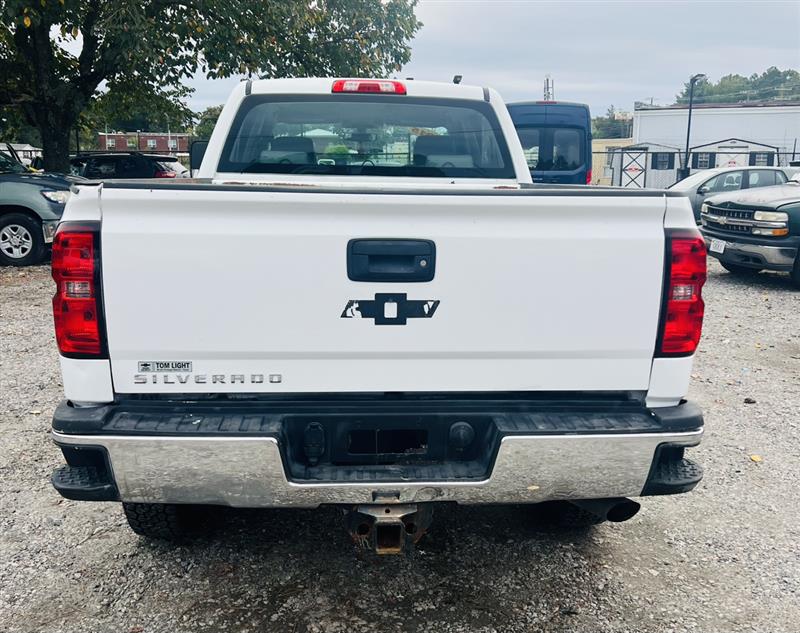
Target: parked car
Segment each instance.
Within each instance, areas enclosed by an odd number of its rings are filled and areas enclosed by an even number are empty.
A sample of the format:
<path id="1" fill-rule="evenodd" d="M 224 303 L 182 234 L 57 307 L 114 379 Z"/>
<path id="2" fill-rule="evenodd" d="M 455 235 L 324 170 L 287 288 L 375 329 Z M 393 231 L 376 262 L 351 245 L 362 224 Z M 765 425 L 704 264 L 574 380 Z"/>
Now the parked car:
<path id="1" fill-rule="evenodd" d="M 189 178 L 189 172 L 175 156 L 148 154 L 136 152 L 109 152 L 107 153 L 91 153 L 79 154 L 71 159 L 72 173 L 90 179 L 129 179 L 152 178 Z"/>
<path id="2" fill-rule="evenodd" d="M 719 260 L 721 265 L 731 273 L 739 275 L 751 275 L 762 270 L 789 272 L 795 285 L 800 286 L 800 180 L 799 172 L 786 184 L 749 191 L 741 191 L 709 197 L 702 206 L 701 220 L 702 224 L 701 231 L 707 243 L 709 254 Z"/>
<path id="3" fill-rule="evenodd" d="M 179 537 L 193 505 L 314 508 L 327 503 L 347 508 L 352 539 L 381 553 L 396 553 L 420 538 L 430 521 L 434 502 L 541 504 L 535 510 L 582 524 L 627 520 L 640 506 L 626 497 L 686 493 L 700 481 L 703 470 L 683 455 L 703 436 L 703 418 L 697 406 L 684 400 L 702 324 L 706 252 L 686 197 L 667 192 L 616 188 L 534 186 L 508 110 L 495 90 L 471 86 L 413 81 L 317 79 L 248 80 L 233 91 L 213 132 L 196 180 L 89 184 L 77 187 L 56 235 L 53 256 L 55 326 L 66 399 L 53 414 L 53 437 L 68 462 L 52 476 L 56 490 L 69 499 L 121 502 L 132 530 L 154 539 Z M 349 148 L 345 161 L 331 161 L 305 130 L 321 130 Z M 77 247 L 88 254 L 80 259 L 68 256 Z"/>
<path id="4" fill-rule="evenodd" d="M 569 184 L 590 184 L 592 177 L 592 158 L 591 119 L 589 107 L 585 104 L 553 101 L 538 101 L 534 102 L 521 102 L 508 104 L 508 109 L 520 140 L 534 182 Z"/>
<path id="5" fill-rule="evenodd" d="M 734 192 L 744 189 L 749 189 L 784 184 L 797 169 L 793 168 L 767 167 L 724 167 L 710 169 L 697 172 L 685 178 L 670 186 L 670 190 L 680 192 L 689 197 L 697 223 L 700 223 L 701 206 L 707 197 L 722 193 Z"/>
<path id="6" fill-rule="evenodd" d="M 6 152 L 0 151 L 0 265 L 24 266 L 39 263 L 45 256 L 48 245 L 52 242 L 55 229 L 70 193 L 71 179 L 59 174 L 34 172 Z"/>

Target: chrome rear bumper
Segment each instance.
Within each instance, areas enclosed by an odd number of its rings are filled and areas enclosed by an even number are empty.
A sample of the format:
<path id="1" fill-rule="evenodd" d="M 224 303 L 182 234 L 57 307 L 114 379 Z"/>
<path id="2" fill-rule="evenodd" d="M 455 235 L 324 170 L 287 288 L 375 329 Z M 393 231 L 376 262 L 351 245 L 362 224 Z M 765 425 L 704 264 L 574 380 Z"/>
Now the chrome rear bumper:
<path id="1" fill-rule="evenodd" d="M 463 504 L 534 503 L 556 499 L 589 499 L 636 496 L 642 493 L 652 469 L 657 447 L 664 444 L 688 447 L 699 444 L 703 428 L 686 432 L 509 436 L 502 438 L 489 477 L 478 481 L 421 481 L 409 479 L 399 481 L 295 482 L 287 478 L 278 441 L 275 437 L 185 437 L 129 435 L 76 435 L 53 432 L 53 440 L 61 446 L 100 447 L 106 451 L 109 465 L 120 499 L 125 502 L 214 504 L 241 507 L 290 507 L 311 508 L 324 504 L 369 504 L 388 495 L 397 503 L 416 503 L 432 501 L 453 501 Z"/>
<path id="2" fill-rule="evenodd" d="M 776 270 L 787 271 L 792 269 L 798 254 L 798 248 L 794 246 L 778 245 L 766 245 L 735 241 L 736 236 L 719 236 L 702 230 L 706 245 L 709 250 L 713 240 L 717 239 L 725 241 L 725 251 L 721 254 L 708 251 L 708 255 L 727 262 L 755 267 L 759 266 Z"/>

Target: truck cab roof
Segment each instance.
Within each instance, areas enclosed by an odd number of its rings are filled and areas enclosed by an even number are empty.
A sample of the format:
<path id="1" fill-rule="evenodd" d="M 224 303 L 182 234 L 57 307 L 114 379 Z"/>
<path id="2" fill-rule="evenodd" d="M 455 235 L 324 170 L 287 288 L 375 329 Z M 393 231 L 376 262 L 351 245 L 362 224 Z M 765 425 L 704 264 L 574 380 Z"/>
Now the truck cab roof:
<path id="1" fill-rule="evenodd" d="M 425 81 L 409 80 L 355 79 L 353 81 L 369 82 L 394 81 L 405 87 L 406 95 L 413 97 L 421 97 L 482 100 L 489 101 L 493 90 L 472 85 Z M 316 94 L 320 95 L 331 94 L 335 82 L 344 80 L 347 78 L 289 78 L 287 79 L 274 79 L 254 80 L 243 82 L 245 94 Z"/>

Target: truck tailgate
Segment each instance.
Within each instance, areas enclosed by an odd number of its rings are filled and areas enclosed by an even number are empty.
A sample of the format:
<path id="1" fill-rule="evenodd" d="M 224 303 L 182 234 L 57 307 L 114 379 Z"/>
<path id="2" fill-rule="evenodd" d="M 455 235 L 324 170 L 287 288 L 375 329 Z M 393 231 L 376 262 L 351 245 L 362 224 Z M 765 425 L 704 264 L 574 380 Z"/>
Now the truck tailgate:
<path id="1" fill-rule="evenodd" d="M 278 192 L 234 189 L 148 189 L 104 188 L 101 198 L 103 294 L 114 389 L 118 393 L 316 392 L 558 390 L 645 390 L 648 385 L 660 311 L 664 257 L 664 196 L 543 195 L 538 192 L 513 192 L 520 195 Z M 347 243 L 353 238 L 418 239 L 436 243 L 435 275 L 430 282 L 350 281 L 347 269 Z"/>

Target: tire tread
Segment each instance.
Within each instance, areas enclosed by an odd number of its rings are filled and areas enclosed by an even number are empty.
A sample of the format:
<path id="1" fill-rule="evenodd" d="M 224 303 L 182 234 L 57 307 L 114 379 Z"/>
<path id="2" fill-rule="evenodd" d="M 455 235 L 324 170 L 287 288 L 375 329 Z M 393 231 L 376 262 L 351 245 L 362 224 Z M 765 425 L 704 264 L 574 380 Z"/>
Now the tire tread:
<path id="1" fill-rule="evenodd" d="M 178 541 L 186 535 L 186 523 L 184 519 L 184 508 L 178 505 L 172 504 L 123 503 L 123 510 L 130 528 L 137 534 L 148 538 L 171 541 Z"/>

